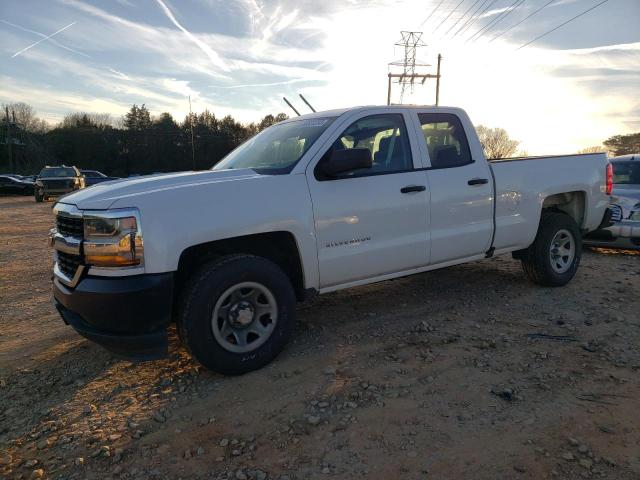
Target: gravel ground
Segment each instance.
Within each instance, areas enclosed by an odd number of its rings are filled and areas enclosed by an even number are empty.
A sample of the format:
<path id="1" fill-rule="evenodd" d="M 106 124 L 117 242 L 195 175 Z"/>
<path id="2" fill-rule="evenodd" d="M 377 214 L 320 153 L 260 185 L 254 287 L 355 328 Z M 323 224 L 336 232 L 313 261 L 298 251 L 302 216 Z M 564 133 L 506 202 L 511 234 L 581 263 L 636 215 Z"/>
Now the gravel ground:
<path id="1" fill-rule="evenodd" d="M 503 257 L 322 296 L 299 307 L 296 333 L 286 351 L 267 368 L 239 377 L 223 377 L 204 370 L 187 356 L 173 333 L 169 359 L 136 365 L 116 359 L 63 324 L 52 306 L 50 289 L 51 255 L 44 238 L 53 221 L 50 204 L 35 204 L 32 198 L 0 197 L 0 478 L 129 479 L 318 479 L 322 478 L 441 479 L 640 478 L 640 296 L 640 256 L 638 252 L 586 251 L 576 279 L 562 289 L 541 288 L 528 283 L 516 261 Z"/>

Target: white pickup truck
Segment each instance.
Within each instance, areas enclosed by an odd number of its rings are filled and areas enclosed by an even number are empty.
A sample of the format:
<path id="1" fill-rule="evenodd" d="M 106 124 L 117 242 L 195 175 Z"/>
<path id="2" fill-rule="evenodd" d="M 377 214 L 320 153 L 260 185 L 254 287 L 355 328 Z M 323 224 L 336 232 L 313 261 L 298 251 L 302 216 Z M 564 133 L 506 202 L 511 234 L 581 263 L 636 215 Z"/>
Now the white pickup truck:
<path id="1" fill-rule="evenodd" d="M 245 373 L 265 365 L 282 350 L 291 334 L 297 301 L 312 293 L 324 293 L 513 252 L 532 281 L 543 286 L 564 286 L 575 274 L 581 258 L 581 235 L 607 224 L 607 209 L 611 187 L 611 170 L 604 153 L 487 161 L 469 117 L 458 108 L 389 106 L 327 111 L 294 118 L 272 126 L 241 145 L 209 171 L 174 173 L 103 183 L 64 197 L 55 204 L 56 226 L 49 238 L 55 251 L 54 298 L 62 318 L 84 336 L 129 359 L 152 359 L 167 355 L 167 327 L 174 321 L 184 346 L 206 367 L 227 374 Z"/>

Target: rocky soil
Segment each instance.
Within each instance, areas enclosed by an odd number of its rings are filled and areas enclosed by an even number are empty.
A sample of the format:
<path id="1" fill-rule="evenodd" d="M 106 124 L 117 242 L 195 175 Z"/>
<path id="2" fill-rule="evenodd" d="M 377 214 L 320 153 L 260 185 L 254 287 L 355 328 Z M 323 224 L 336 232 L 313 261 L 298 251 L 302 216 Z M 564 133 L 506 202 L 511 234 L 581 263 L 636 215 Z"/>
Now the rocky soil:
<path id="1" fill-rule="evenodd" d="M 577 278 L 565 288 L 539 288 L 527 282 L 517 261 L 504 257 L 322 296 L 299 307 L 297 330 L 287 350 L 270 366 L 242 377 L 223 377 L 204 370 L 189 358 L 173 334 L 169 359 L 140 365 L 118 360 L 65 327 L 52 306 L 50 290 L 51 254 L 44 239 L 52 223 L 51 204 L 35 204 L 32 198 L 0 198 L 0 479 L 60 478 L 65 479 L 314 479 L 337 478 L 408 479 L 639 479 L 640 470 L 640 255 L 633 252 L 586 250 Z"/>

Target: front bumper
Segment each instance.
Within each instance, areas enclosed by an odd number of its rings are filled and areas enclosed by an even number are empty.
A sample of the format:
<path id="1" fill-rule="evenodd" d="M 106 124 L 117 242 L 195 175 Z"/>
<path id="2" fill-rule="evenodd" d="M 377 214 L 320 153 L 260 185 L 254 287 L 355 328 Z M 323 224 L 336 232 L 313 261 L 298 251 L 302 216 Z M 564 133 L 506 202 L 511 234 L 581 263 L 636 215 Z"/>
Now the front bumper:
<path id="1" fill-rule="evenodd" d="M 35 185 L 35 187 L 40 195 L 45 196 L 60 196 L 68 194 L 77 191 L 83 187 L 79 185 L 67 186 L 46 186 L 48 185 L 40 186 Z"/>
<path id="2" fill-rule="evenodd" d="M 66 286 L 54 277 L 53 286 L 55 304 L 63 320 L 72 327 L 81 335 L 99 344 L 119 357 L 134 361 L 151 360 L 166 357 L 168 350 L 167 328 L 170 323 L 173 299 L 173 273 L 139 275 L 127 277 L 85 277 L 72 289 Z"/>

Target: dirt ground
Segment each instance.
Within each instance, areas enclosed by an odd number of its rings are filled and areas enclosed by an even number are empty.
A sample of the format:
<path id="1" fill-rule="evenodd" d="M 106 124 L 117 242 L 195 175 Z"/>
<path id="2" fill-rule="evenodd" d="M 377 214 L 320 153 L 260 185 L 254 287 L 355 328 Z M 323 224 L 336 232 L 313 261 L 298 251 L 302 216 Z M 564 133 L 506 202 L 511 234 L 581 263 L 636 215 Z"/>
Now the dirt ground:
<path id="1" fill-rule="evenodd" d="M 187 356 L 173 333 L 169 359 L 136 365 L 116 359 L 63 324 L 51 304 L 51 253 L 44 239 L 53 222 L 50 204 L 35 204 L 32 198 L 0 198 L 0 478 L 129 479 L 313 479 L 330 478 L 413 479 L 568 479 L 581 478 L 640 479 L 640 254 L 587 249 L 576 278 L 566 288 L 541 288 L 528 283 L 516 261 L 503 257 L 326 295 L 299 306 L 297 328 L 290 346 L 268 368 L 239 377 L 223 377 L 204 370 Z"/>

